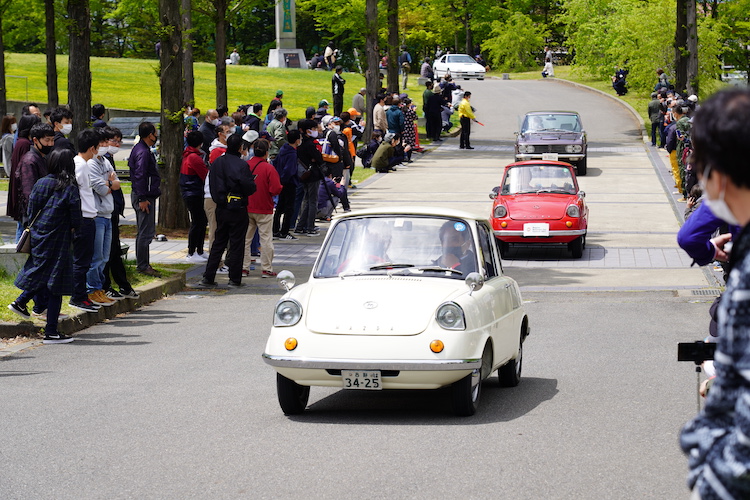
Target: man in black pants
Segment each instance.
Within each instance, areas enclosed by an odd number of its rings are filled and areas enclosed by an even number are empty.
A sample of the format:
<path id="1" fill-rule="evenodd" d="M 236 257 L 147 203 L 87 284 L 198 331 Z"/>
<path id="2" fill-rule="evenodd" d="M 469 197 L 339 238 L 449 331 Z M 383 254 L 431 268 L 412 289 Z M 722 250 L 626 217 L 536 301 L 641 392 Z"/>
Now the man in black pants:
<path id="1" fill-rule="evenodd" d="M 458 109 L 461 127 L 460 142 L 460 149 L 474 149 L 470 144 L 470 140 L 471 122 L 472 120 L 476 121 L 472 106 L 470 104 L 471 92 L 467 91 L 464 95 L 464 97 L 459 105 Z"/>
<path id="2" fill-rule="evenodd" d="M 233 287 L 241 287 L 243 257 L 245 252 L 245 237 L 249 222 L 247 209 L 248 197 L 256 191 L 256 186 L 247 162 L 240 157 L 246 155 L 249 150 L 250 145 L 237 134 L 232 134 L 227 140 L 227 149 L 225 154 L 217 159 L 212 165 L 209 174 L 209 183 L 212 200 L 217 204 L 216 210 L 217 228 L 204 274 L 199 286 L 206 287 L 216 286 L 215 277 L 223 252 L 229 246 L 225 262 L 229 269 L 229 285 Z"/>

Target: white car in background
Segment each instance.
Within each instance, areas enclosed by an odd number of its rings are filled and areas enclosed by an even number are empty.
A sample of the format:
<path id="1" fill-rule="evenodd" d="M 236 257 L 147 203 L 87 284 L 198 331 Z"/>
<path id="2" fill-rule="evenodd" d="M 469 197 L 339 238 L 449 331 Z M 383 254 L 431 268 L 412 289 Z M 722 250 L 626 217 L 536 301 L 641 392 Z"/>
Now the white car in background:
<path id="1" fill-rule="evenodd" d="M 463 211 L 409 207 L 350 212 L 334 219 L 308 281 L 294 288 L 294 275 L 284 270 L 277 277 L 287 292 L 277 303 L 271 332 L 262 359 L 276 370 L 278 401 L 285 414 L 300 414 L 306 409 L 311 385 L 355 390 L 434 389 L 450 385 L 455 414 L 469 416 L 477 410 L 482 382 L 497 370 L 500 386 L 512 387 L 520 382 L 524 341 L 529 333 L 529 325 L 517 283 L 502 272 L 498 242 L 488 221 Z"/>
<path id="2" fill-rule="evenodd" d="M 470 56 L 466 54 L 446 54 L 437 59 L 433 66 L 433 70 L 436 80 L 443 77 L 449 73 L 454 80 L 461 78 L 466 79 L 475 78 L 479 80 L 483 80 L 485 76 L 486 68 L 479 64 Z"/>

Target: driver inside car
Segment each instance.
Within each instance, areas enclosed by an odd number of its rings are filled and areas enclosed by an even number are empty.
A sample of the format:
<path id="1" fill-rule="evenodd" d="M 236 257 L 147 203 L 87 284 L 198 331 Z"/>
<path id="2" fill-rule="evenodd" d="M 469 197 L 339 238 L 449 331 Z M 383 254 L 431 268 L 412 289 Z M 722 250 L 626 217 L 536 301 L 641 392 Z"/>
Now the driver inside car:
<path id="1" fill-rule="evenodd" d="M 471 234 L 469 229 L 464 223 L 455 221 L 447 221 L 441 226 L 439 234 L 440 238 L 442 255 L 433 263 L 441 267 L 453 269 L 461 272 L 464 276 L 469 273 L 476 271 L 474 254 L 471 250 Z"/>

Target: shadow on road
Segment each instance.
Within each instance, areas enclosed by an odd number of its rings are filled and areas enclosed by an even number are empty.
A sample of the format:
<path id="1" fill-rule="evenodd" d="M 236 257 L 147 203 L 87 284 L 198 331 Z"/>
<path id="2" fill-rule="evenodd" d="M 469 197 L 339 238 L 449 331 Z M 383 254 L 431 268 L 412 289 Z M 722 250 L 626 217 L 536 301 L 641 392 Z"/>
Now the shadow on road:
<path id="1" fill-rule="evenodd" d="M 317 424 L 404 425 L 476 425 L 497 422 L 506 422 L 522 417 L 544 402 L 553 398 L 558 392 L 556 379 L 530 378 L 523 378 L 519 386 L 511 389 L 500 388 L 494 375 L 483 383 L 479 410 L 473 417 L 465 418 L 455 417 L 452 412 L 450 388 L 431 390 L 348 391 L 342 389 L 311 404 L 303 415 L 288 417 L 294 421 Z M 315 387 L 310 394 L 314 397 Z"/>

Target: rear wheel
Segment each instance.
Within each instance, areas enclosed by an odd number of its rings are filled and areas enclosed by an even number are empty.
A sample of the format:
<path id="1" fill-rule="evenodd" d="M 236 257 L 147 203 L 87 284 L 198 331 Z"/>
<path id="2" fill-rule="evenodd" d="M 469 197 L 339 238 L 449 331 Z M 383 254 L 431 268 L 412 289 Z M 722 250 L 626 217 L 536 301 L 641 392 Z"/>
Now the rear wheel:
<path id="1" fill-rule="evenodd" d="M 516 358 L 509 361 L 504 365 L 498 369 L 498 378 L 500 386 L 505 387 L 516 387 L 520 382 L 522 369 L 523 353 L 523 343 L 521 338 L 518 354 Z"/>
<path id="2" fill-rule="evenodd" d="M 587 172 L 587 160 L 585 157 L 579 161 L 576 166 L 577 175 L 581 176 L 585 176 Z"/>
<path id="3" fill-rule="evenodd" d="M 571 250 L 573 258 L 577 259 L 582 257 L 583 253 L 583 247 L 584 245 L 583 241 L 584 237 L 580 236 L 574 240 L 569 244 L 569 249 Z"/>
<path id="4" fill-rule="evenodd" d="M 303 386 L 277 373 L 277 394 L 280 405 L 284 414 L 289 415 L 300 414 L 305 410 L 309 398 L 310 386 Z"/>

